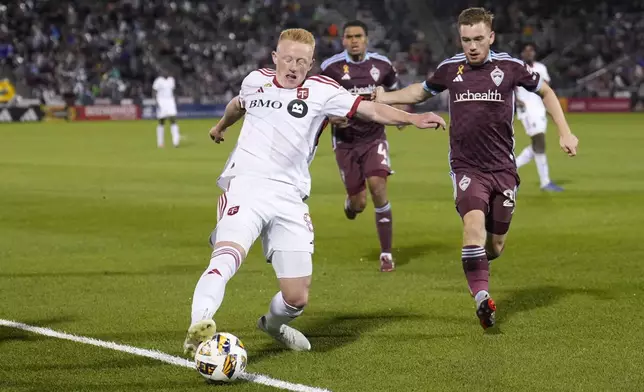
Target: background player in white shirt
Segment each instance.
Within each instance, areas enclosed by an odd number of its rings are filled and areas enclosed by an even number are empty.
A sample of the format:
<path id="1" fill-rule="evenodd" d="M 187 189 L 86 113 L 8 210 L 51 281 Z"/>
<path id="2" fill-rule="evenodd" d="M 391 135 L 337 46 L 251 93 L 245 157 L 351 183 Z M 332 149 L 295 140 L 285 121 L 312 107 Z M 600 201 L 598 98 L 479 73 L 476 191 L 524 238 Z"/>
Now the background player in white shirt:
<path id="1" fill-rule="evenodd" d="M 545 134 L 547 127 L 548 121 L 545 107 L 540 96 L 534 93 L 528 91 L 522 87 L 517 87 L 517 118 L 522 121 L 527 134 L 531 137 L 531 145 L 525 148 L 516 159 L 517 167 L 519 168 L 534 159 L 540 179 L 541 190 L 555 192 L 563 191 L 563 189 L 552 182 L 549 176 L 549 169 L 545 149 Z M 546 66 L 542 63 L 535 61 L 536 57 L 536 46 L 532 43 L 526 43 L 522 46 L 521 59 L 532 68 L 532 70 L 538 73 L 545 82 L 550 83 L 550 77 Z"/>
<path id="2" fill-rule="evenodd" d="M 157 117 L 158 121 L 157 130 L 157 146 L 160 148 L 164 147 L 164 132 L 165 120 L 169 118 L 170 124 L 170 129 L 172 137 L 172 142 L 175 148 L 179 146 L 180 140 L 179 126 L 176 122 L 177 110 L 176 104 L 174 96 L 175 82 L 173 77 L 164 72 L 163 74 L 156 78 L 153 84 L 153 89 L 155 92 L 155 98 L 157 102 Z"/>
<path id="3" fill-rule="evenodd" d="M 245 115 L 238 141 L 217 183 L 225 192 L 220 196 L 217 225 L 210 238 L 214 250 L 208 267 L 197 283 L 193 297 L 191 325 L 184 343 L 185 352 L 192 355 L 199 343 L 214 336 L 216 326 L 212 318 L 222 303 L 226 284 L 237 271 L 255 240 L 261 236 L 265 258 L 272 264 L 279 281 L 280 290 L 271 300 L 268 312 L 258 319 L 258 328 L 293 350 L 310 351 L 310 343 L 302 333 L 286 324 L 301 314 L 308 301 L 309 286 L 311 282 L 314 232 L 308 207 L 304 202 L 310 193 L 311 181 L 308 167 L 314 156 L 320 135 L 326 124 L 328 116 L 346 116 L 350 118 L 355 114 L 375 122 L 394 125 L 413 124 L 420 128 L 435 128 L 446 125 L 443 119 L 432 113 L 412 114 L 384 105 L 366 101 L 351 94 L 332 79 L 324 76 L 305 77 L 312 67 L 315 41 L 311 33 L 300 28 L 282 31 L 276 49 L 272 55 L 277 70 L 261 69 L 250 73 L 243 81 L 240 93 L 227 105 L 224 117 L 210 131 L 211 138 L 218 143 L 222 141 L 225 130 Z"/>

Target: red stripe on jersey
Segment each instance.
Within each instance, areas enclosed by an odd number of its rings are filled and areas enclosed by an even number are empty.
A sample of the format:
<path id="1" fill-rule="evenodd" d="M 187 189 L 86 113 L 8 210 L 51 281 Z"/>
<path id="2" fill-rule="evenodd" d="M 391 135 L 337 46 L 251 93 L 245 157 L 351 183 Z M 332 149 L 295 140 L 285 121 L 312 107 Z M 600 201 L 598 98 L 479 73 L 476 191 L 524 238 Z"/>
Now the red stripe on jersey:
<path id="1" fill-rule="evenodd" d="M 273 76 L 275 75 L 275 71 L 269 70 L 271 69 L 264 68 L 262 69 L 258 69 L 257 71 L 263 75 L 266 76 Z"/>
<path id="2" fill-rule="evenodd" d="M 362 96 L 357 96 L 349 112 L 346 116 L 348 118 L 352 118 L 355 114 L 357 111 L 359 104 L 362 100 L 363 99 Z"/>
<path id="3" fill-rule="evenodd" d="M 309 78 L 308 80 L 324 84 L 329 85 L 335 88 L 339 88 L 341 87 L 340 85 L 336 83 L 332 83 L 324 80 L 319 79 Z"/>
<path id="4" fill-rule="evenodd" d="M 335 80 L 325 75 L 315 75 L 310 78 L 311 79 L 320 79 L 321 81 L 325 81 L 331 83 L 332 83 L 340 87 L 340 84 Z"/>

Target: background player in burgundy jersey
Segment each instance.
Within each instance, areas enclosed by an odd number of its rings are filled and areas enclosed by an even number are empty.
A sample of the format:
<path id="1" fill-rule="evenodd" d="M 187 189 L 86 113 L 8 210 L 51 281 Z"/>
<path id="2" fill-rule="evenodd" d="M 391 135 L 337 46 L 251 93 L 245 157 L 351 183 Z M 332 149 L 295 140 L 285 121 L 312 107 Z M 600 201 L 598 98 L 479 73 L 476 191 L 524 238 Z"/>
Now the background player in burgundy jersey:
<path id="1" fill-rule="evenodd" d="M 458 20 L 460 39 L 464 52 L 442 62 L 432 77 L 425 81 L 394 92 L 386 92 L 379 87 L 374 94 L 376 101 L 384 103 L 418 103 L 445 90 L 450 90 L 450 162 L 456 207 L 463 220 L 463 236 L 462 263 L 471 293 L 475 298 L 478 316 L 483 328 L 494 326 L 496 305 L 488 293 L 489 261 L 501 256 L 515 205 L 516 190 L 519 183 L 514 155 L 513 121 L 516 85 L 541 96 L 559 131 L 561 148 L 571 156 L 576 155 L 578 141 L 569 128 L 556 94 L 540 77 L 521 61 L 503 53 L 489 51 L 495 37 L 492 27 L 493 15 L 482 8 L 468 8 L 461 13 Z"/>
<path id="2" fill-rule="evenodd" d="M 348 194 L 344 208 L 347 218 L 352 220 L 365 209 L 367 200 L 366 183 L 370 191 L 375 210 L 376 225 L 381 247 L 380 270 L 384 272 L 394 271 L 395 266 L 392 255 L 392 217 L 391 206 L 387 196 L 387 178 L 392 172 L 390 165 L 388 144 L 383 125 L 361 119 L 331 118 L 333 146 L 341 176 Z M 379 54 L 367 51 L 368 39 L 368 28 L 362 21 L 350 21 L 343 27 L 343 45 L 346 50 L 331 57 L 321 64 L 322 74 L 331 77 L 352 93 L 369 100 L 376 87 L 381 86 L 391 89 L 397 88 L 397 73 L 388 58 Z"/>

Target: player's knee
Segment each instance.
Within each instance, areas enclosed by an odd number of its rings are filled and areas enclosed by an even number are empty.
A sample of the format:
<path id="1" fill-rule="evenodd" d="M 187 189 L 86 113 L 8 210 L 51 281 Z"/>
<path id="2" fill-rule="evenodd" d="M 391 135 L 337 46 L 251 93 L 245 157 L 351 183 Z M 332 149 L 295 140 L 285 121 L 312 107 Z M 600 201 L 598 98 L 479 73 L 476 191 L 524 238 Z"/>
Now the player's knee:
<path id="1" fill-rule="evenodd" d="M 486 251 L 489 262 L 501 256 L 505 246 L 505 235 L 497 235 L 489 233 L 486 244 Z"/>
<path id="2" fill-rule="evenodd" d="M 287 251 L 275 251 L 271 256 L 271 263 L 279 280 L 280 288 L 285 302 L 290 305 L 297 308 L 301 308 L 307 305 L 308 301 L 309 288 L 311 283 L 312 267 L 312 258 L 311 253 L 307 252 Z"/>
<path id="3" fill-rule="evenodd" d="M 386 204 L 388 200 L 387 197 L 386 179 L 381 177 L 370 177 L 368 180 L 369 188 L 373 202 L 376 207 L 381 207 Z"/>
<path id="4" fill-rule="evenodd" d="M 367 202 L 367 196 L 365 191 L 364 190 L 359 193 L 349 196 L 349 200 L 350 204 L 352 210 L 356 212 L 362 212 L 366 208 Z"/>
<path id="5" fill-rule="evenodd" d="M 542 154 L 545 153 L 545 134 L 543 133 L 538 133 L 532 137 L 532 146 L 534 153 L 538 154 Z"/>
<path id="6" fill-rule="evenodd" d="M 465 245 L 483 245 L 485 242 L 486 233 L 485 228 L 485 215 L 483 211 L 478 209 L 473 209 L 464 214 L 463 219 L 463 240 Z"/>

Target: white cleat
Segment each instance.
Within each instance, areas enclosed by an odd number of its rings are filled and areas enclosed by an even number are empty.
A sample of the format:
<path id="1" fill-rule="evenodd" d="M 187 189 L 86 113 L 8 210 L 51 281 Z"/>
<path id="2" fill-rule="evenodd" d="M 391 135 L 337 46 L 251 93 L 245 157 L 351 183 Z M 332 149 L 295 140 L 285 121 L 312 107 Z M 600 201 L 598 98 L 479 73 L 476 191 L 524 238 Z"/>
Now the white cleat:
<path id="1" fill-rule="evenodd" d="M 285 324 L 280 326 L 279 330 L 269 330 L 266 326 L 264 315 L 258 319 L 257 325 L 259 329 L 263 331 L 288 348 L 295 351 L 310 351 L 311 345 L 307 338 L 299 331 Z"/>
<path id="2" fill-rule="evenodd" d="M 195 323 L 189 327 L 184 343 L 184 354 L 192 358 L 193 358 L 198 347 L 201 343 L 212 338 L 216 332 L 216 323 L 211 319 L 204 319 Z"/>

